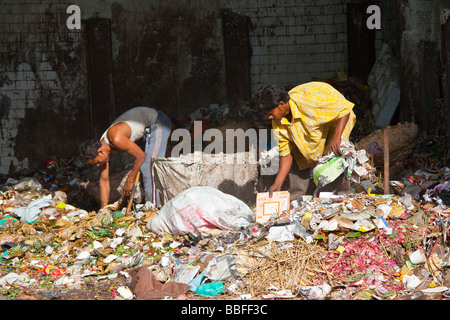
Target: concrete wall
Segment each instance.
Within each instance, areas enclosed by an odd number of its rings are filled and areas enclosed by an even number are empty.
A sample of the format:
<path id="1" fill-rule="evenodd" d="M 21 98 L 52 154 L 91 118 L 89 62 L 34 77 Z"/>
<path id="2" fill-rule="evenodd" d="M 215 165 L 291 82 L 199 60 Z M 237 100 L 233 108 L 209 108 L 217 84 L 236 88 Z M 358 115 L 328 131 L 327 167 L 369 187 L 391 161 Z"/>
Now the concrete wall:
<path id="1" fill-rule="evenodd" d="M 346 70 L 346 38 L 345 1 L 339 0 L 270 0 L 246 1 L 230 0 L 162 1 L 114 0 L 95 1 L 43 0 L 3 0 L 0 5 L 0 106 L 4 106 L 2 117 L 3 136 L 0 142 L 0 173 L 6 173 L 11 169 L 42 164 L 45 159 L 56 155 L 65 156 L 76 153 L 78 144 L 88 137 L 98 135 L 113 118 L 134 105 L 147 105 L 160 108 L 173 117 L 187 114 L 200 107 L 227 101 L 221 17 L 221 10 L 226 9 L 250 18 L 250 44 L 252 49 L 250 79 L 252 92 L 266 83 L 277 83 L 281 85 L 294 85 L 308 81 L 315 77 L 330 77 L 338 69 Z M 92 91 L 92 70 L 98 73 L 89 63 L 86 23 L 91 18 L 110 19 L 111 35 L 111 55 L 113 72 L 111 97 L 104 99 L 116 105 L 99 123 L 97 113 L 101 108 L 91 101 L 101 101 L 98 90 Z M 66 26 L 67 6 L 75 4 L 81 8 L 82 30 L 68 30 Z"/>
<path id="2" fill-rule="evenodd" d="M 429 133 L 440 127 L 440 124 L 447 114 L 442 114 L 438 107 L 440 96 L 441 77 L 440 73 L 441 49 L 441 14 L 444 8 L 450 8 L 450 1 L 446 0 L 401 0 L 401 6 L 402 18 L 400 38 L 400 53 L 402 68 L 402 85 L 401 120 L 414 122 L 418 124 L 424 134 Z"/>
<path id="3" fill-rule="evenodd" d="M 41 165 L 46 158 L 57 155 L 63 157 L 75 154 L 79 143 L 89 137 L 96 137 L 117 115 L 135 105 L 147 105 L 161 109 L 173 117 L 186 116 L 196 109 L 214 103 L 226 103 L 228 98 L 226 69 L 225 58 L 221 15 L 224 9 L 249 18 L 250 68 L 250 86 L 252 93 L 264 84 L 276 83 L 282 86 L 292 86 L 318 78 L 330 78 L 339 68 L 346 73 L 348 63 L 346 23 L 347 0 L 147 0 L 41 0 L 1 0 L 0 5 L 0 115 L 3 134 L 0 138 L 0 173 L 7 173 L 11 169 Z M 380 48 L 384 38 L 391 43 L 397 42 L 405 69 L 417 79 L 420 73 L 419 61 L 422 57 L 414 50 L 420 40 L 439 42 L 439 11 L 449 0 L 396 0 L 393 6 L 391 0 L 381 0 L 383 24 L 387 28 L 377 33 L 376 49 Z M 110 31 L 109 59 L 112 74 L 108 99 L 112 111 L 102 115 L 102 94 L 91 81 L 102 71 L 89 54 L 89 34 L 101 34 Z M 66 26 L 67 6 L 77 4 L 81 8 L 82 30 L 68 30 Z M 91 30 L 88 22 L 94 19 L 107 19 L 110 30 Z M 418 118 L 408 110 L 415 100 L 410 90 L 407 94 L 405 117 Z M 391 8 L 397 8 L 403 17 L 397 19 Z M 393 36 L 397 30 L 400 36 Z"/>
<path id="4" fill-rule="evenodd" d="M 186 115 L 198 108 L 213 103 L 222 103 L 226 101 L 226 95 L 220 11 L 216 1 L 137 1 L 2 0 L 0 6 L 0 112 L 3 135 L 0 140 L 0 172 L 5 174 L 12 170 L 42 165 L 46 159 L 54 156 L 67 157 L 77 153 L 78 144 L 89 137 L 97 137 L 117 115 L 134 106 L 147 105 L 162 109 L 171 116 Z M 101 70 L 94 64 L 102 60 L 93 61 L 89 55 L 88 35 L 102 35 L 103 30 L 89 30 L 88 20 L 102 18 L 110 21 L 111 44 L 110 56 L 105 56 L 104 60 L 112 60 L 112 70 Z M 113 105 L 112 112 L 98 114 L 102 106 L 92 104 L 93 98 L 102 99 L 93 81 L 99 73 L 112 71 L 112 90 L 110 100 Z M 82 30 L 69 30 L 66 25 L 68 5 L 77 4 L 81 8 Z M 94 37 L 90 46 L 95 45 L 99 42 Z"/>
<path id="5" fill-rule="evenodd" d="M 285 0 L 281 1 L 271 0 L 246 1 L 232 0 L 223 0 L 222 5 L 250 17 L 253 26 L 250 37 L 253 54 L 251 60 L 251 86 L 253 91 L 266 84 L 275 83 L 285 86 L 289 85 L 293 86 L 304 82 L 311 81 L 313 77 L 330 77 L 339 69 L 346 71 L 347 65 L 346 8 L 346 1 L 338 0 L 318 0 L 314 1 L 302 0 Z"/>
<path id="6" fill-rule="evenodd" d="M 217 1 L 179 1 L 175 2 L 159 1 L 120 1 L 110 5 L 113 38 L 114 88 L 116 111 L 120 113 L 135 105 L 149 105 L 163 110 L 171 116 L 184 115 L 198 108 L 213 103 L 226 101 L 225 71 L 224 64 L 223 43 L 221 35 L 222 28 L 219 7 Z"/>
<path id="7" fill-rule="evenodd" d="M 86 137 L 85 129 L 88 124 L 88 108 L 89 98 L 86 84 L 85 45 L 81 31 L 68 31 L 65 24 L 67 5 L 52 2 L 26 1 L 9 1 L 5 0 L 0 3 L 0 98 L 2 135 L 0 141 L 0 173 L 6 173 L 11 169 L 28 166 L 34 157 L 44 160 L 49 156 L 71 154 L 75 142 Z"/>

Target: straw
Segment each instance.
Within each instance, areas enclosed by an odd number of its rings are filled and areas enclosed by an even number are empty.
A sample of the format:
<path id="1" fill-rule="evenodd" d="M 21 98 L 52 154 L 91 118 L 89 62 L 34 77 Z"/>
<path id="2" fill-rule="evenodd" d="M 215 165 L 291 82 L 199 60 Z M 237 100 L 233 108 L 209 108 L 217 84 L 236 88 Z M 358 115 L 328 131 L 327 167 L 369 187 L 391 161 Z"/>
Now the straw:
<path id="1" fill-rule="evenodd" d="M 285 245 L 272 241 L 265 240 L 260 242 L 257 246 L 248 246 L 242 250 L 247 252 L 249 255 L 260 256 L 247 274 L 243 276 L 243 280 L 249 285 L 249 290 L 253 297 L 257 297 L 269 293 L 269 288 L 275 287 L 281 290 L 291 290 L 293 293 L 298 286 L 314 285 L 317 278 L 317 274 L 322 273 L 326 274 L 330 280 L 329 274 L 324 268 L 320 260 L 325 252 L 324 249 L 316 245 L 307 243 L 302 239 L 297 239 L 291 243 L 293 245 L 284 249 Z M 264 248 L 271 248 L 266 252 L 260 249 Z"/>

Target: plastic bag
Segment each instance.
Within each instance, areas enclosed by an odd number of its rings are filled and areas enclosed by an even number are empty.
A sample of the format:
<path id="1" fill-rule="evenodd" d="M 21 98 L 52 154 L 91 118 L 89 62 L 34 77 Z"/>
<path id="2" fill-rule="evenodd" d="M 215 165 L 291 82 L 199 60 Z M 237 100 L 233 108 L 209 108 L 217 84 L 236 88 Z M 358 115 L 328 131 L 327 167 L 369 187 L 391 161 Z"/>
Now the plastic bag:
<path id="1" fill-rule="evenodd" d="M 195 266 L 191 264 L 183 264 L 180 259 L 177 259 L 174 269 L 175 276 L 173 281 L 187 284 L 192 280 L 194 279 L 200 268 L 200 266 Z"/>
<path id="2" fill-rule="evenodd" d="M 41 211 L 41 209 L 55 204 L 54 203 L 53 201 L 46 198 L 41 198 L 39 199 L 33 200 L 27 207 L 23 207 L 17 208 L 14 212 L 15 215 L 20 218 L 21 222 L 28 223 L 36 219 L 39 215 Z"/>
<path id="3" fill-rule="evenodd" d="M 347 164 L 342 157 L 335 157 L 328 160 L 322 164 L 318 164 L 313 170 L 314 183 L 315 183 L 317 187 L 321 188 L 337 179 L 345 170 Z"/>
<path id="4" fill-rule="evenodd" d="M 224 286 L 223 282 L 219 281 L 215 282 L 213 282 L 200 285 L 197 289 L 195 293 L 199 295 L 205 296 L 209 296 L 214 297 L 223 293 Z"/>
<path id="5" fill-rule="evenodd" d="M 246 226 L 253 222 L 255 217 L 251 209 L 243 202 L 235 197 L 220 191 L 211 187 L 193 187 L 184 191 L 164 205 L 161 209 L 158 215 L 147 223 L 147 229 L 155 233 L 160 234 L 168 233 L 174 235 L 182 235 L 190 232 L 195 233 L 199 232 L 204 234 L 213 229 L 217 229 L 228 230 L 234 227 Z"/>
<path id="6" fill-rule="evenodd" d="M 256 160 L 252 161 L 253 152 L 245 152 L 210 154 L 197 151 L 180 157 L 158 158 L 152 158 L 152 170 L 156 188 L 161 191 L 161 203 L 165 204 L 184 191 L 190 188 L 198 186 L 208 186 L 234 196 L 247 203 L 254 200 L 254 186 L 258 180 L 258 168 Z"/>
<path id="7" fill-rule="evenodd" d="M 305 297 L 309 300 L 318 300 L 325 299 L 325 298 L 331 291 L 331 286 L 326 283 L 323 284 L 319 286 L 301 286 L 297 287 L 298 292 L 301 296 Z"/>

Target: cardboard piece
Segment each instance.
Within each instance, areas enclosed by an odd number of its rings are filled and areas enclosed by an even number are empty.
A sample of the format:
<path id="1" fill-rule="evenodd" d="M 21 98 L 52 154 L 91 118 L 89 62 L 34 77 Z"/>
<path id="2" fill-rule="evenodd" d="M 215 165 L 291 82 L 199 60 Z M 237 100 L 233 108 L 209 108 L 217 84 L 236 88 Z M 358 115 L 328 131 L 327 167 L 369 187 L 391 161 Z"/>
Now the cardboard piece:
<path id="1" fill-rule="evenodd" d="M 272 215 L 278 216 L 281 212 L 290 210 L 290 193 L 287 191 L 281 191 L 279 192 L 273 192 L 271 199 L 268 192 L 261 193 L 257 193 L 256 210 L 256 222 L 260 223 L 264 223 L 268 221 Z"/>

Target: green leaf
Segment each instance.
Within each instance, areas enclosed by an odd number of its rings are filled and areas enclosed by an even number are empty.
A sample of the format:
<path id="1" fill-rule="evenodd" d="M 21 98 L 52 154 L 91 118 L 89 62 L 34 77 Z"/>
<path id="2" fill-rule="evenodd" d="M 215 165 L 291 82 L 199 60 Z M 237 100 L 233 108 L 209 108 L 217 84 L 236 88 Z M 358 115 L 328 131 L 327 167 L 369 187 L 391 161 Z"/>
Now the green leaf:
<path id="1" fill-rule="evenodd" d="M 360 237 L 364 235 L 365 233 L 358 231 L 356 232 L 350 232 L 346 234 L 347 237 L 352 238 Z"/>

